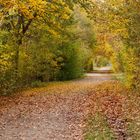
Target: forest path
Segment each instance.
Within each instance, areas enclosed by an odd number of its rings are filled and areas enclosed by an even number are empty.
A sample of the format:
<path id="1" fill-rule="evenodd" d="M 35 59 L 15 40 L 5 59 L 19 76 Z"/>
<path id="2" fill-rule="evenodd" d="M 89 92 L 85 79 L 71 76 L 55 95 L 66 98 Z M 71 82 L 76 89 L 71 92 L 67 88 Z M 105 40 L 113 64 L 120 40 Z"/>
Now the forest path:
<path id="1" fill-rule="evenodd" d="M 32 90 L 26 91 L 22 93 L 22 96 L 14 97 L 9 97 L 7 101 L 7 97 L 2 97 L 0 105 L 0 140 L 84 140 L 83 132 L 84 124 L 84 120 L 89 112 L 89 106 L 88 97 L 91 90 L 97 85 L 105 81 L 109 81 L 112 79 L 112 75 L 108 74 L 91 74 L 93 73 L 87 75 L 85 78 L 68 82 L 63 82 L 53 83 L 43 88 L 36 88 Z"/>

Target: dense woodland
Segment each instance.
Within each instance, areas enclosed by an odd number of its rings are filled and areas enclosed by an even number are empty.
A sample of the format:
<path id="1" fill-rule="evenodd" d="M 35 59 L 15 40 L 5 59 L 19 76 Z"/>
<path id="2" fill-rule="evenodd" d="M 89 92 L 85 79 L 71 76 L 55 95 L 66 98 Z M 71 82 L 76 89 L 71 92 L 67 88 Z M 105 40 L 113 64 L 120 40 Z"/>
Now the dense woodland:
<path id="1" fill-rule="evenodd" d="M 128 87 L 137 90 L 140 88 L 140 13 L 140 2 L 136 0 L 64 0 L 10 0 L 0 0 L 0 79 L 0 94 L 8 94 L 18 89 L 18 90 L 24 87 L 35 86 L 43 82 L 66 80 L 74 79 L 83 76 L 85 72 L 92 70 L 94 60 L 99 56 L 101 56 L 100 65 L 104 65 L 108 63 L 108 61 L 112 64 L 114 73 L 122 73 L 121 81 Z"/>
<path id="2" fill-rule="evenodd" d="M 92 140 L 140 140 L 140 0 L 0 0 L 0 140 Z M 107 71 L 103 68 L 112 68 Z"/>

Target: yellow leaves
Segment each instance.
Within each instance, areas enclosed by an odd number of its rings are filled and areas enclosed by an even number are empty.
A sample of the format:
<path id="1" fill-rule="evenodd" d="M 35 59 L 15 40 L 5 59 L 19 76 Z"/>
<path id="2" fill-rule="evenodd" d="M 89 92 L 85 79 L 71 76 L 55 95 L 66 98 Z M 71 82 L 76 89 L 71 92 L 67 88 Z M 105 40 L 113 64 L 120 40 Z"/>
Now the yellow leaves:
<path id="1" fill-rule="evenodd" d="M 31 10 L 29 10 L 29 9 L 24 3 L 20 3 L 18 6 L 19 9 L 23 16 L 24 15 L 26 18 L 31 19 L 33 18 L 33 14 Z"/>
<path id="2" fill-rule="evenodd" d="M 45 11 L 47 4 L 45 1 L 41 0 L 36 1 L 34 0 L 28 0 L 24 3 L 25 2 L 20 2 L 18 5 L 20 11 L 25 17 L 30 19 L 34 18 L 34 14 L 36 14 L 40 16 L 44 16 Z"/>
<path id="3" fill-rule="evenodd" d="M 1 0 L 0 3 L 2 5 L 6 7 L 8 8 L 6 9 L 13 7 L 14 6 L 16 2 L 13 0 Z"/>
<path id="4" fill-rule="evenodd" d="M 105 56 L 105 57 L 109 58 L 113 55 L 114 51 L 112 47 L 106 42 L 105 43 L 100 45 L 101 46 L 97 46 L 96 50 L 95 48 L 95 53 L 99 55 Z"/>
<path id="5" fill-rule="evenodd" d="M 10 61 L 14 54 L 15 53 L 11 52 L 3 53 L 3 51 L 1 51 L 0 56 L 0 72 L 4 72 L 12 67 L 12 62 Z M 2 46 L 1 44 L 0 49 L 6 51 L 9 46 Z"/>
<path id="6" fill-rule="evenodd" d="M 68 5 L 62 0 L 54 0 L 50 2 L 49 1 L 39 0 L 23 0 L 25 1 L 17 0 L 1 0 L 0 3 L 0 4 L 4 6 L 2 7 L 3 9 L 1 13 L 0 11 L 1 18 L 2 16 L 1 20 L 6 20 L 5 17 L 11 16 L 18 17 L 16 18 L 12 18 L 13 26 L 14 24 L 17 28 L 16 24 L 22 24 L 26 27 L 26 23 L 29 24 L 25 21 L 30 21 L 30 19 L 34 19 L 35 22 L 41 22 L 41 25 L 45 23 L 45 24 L 49 24 L 47 25 L 52 27 L 48 31 L 52 34 L 56 36 L 58 35 L 54 28 L 62 29 L 61 25 L 64 20 L 68 20 L 70 17 L 71 11 Z M 22 22 L 26 22 L 24 23 L 19 23 L 18 18 L 23 17 Z M 37 26 L 40 28 L 42 27 Z"/>
<path id="7" fill-rule="evenodd" d="M 54 17 L 54 19 L 57 18 L 59 18 L 59 20 L 65 20 L 69 19 L 70 16 L 68 15 L 70 15 L 72 11 L 70 9 L 67 4 L 60 0 L 58 1 L 59 0 L 55 1 L 54 1 L 50 3 L 48 3 L 46 12 L 48 12 L 46 13 Z"/>
<path id="8" fill-rule="evenodd" d="M 48 31 L 51 35 L 58 36 L 59 36 L 58 32 L 56 32 L 56 31 L 52 29 L 48 29 Z"/>
<path id="9" fill-rule="evenodd" d="M 40 16 L 43 16 L 45 12 L 47 4 L 47 2 L 43 0 L 28 0 L 24 1 L 14 0 L 4 0 L 6 1 L 1 0 L 3 1 L 1 2 L 4 7 L 4 10 L 10 11 L 16 8 L 16 10 L 20 12 L 20 14 L 24 15 L 26 18 L 30 19 L 34 18 L 34 15 L 35 13 Z"/>
<path id="10" fill-rule="evenodd" d="M 136 82 L 139 82 L 139 73 L 138 75 L 139 68 L 138 64 L 139 60 L 139 58 L 137 58 L 135 54 L 135 50 L 132 48 L 124 48 L 126 49 L 122 49 L 121 53 L 123 60 L 123 64 L 125 75 L 125 82 L 126 86 L 130 88 L 133 85 L 137 84 L 138 87 L 138 83 Z"/>
<path id="11" fill-rule="evenodd" d="M 64 14 L 61 16 L 63 19 L 67 19 L 65 20 L 69 19 L 69 15 L 68 14 Z"/>

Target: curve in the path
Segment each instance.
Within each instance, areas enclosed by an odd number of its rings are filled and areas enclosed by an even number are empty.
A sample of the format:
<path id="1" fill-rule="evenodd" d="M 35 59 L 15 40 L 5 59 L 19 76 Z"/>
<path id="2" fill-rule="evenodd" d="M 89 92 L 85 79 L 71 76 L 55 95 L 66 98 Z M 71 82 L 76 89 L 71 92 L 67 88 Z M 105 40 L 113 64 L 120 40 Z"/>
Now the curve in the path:
<path id="1" fill-rule="evenodd" d="M 10 98 L 8 99 L 3 97 L 1 100 L 0 116 L 0 140 L 83 140 L 83 132 L 82 132 L 84 125 L 83 121 L 88 113 L 88 104 L 87 100 L 88 96 L 87 96 L 89 92 L 95 85 L 105 81 L 111 80 L 112 76 L 108 74 L 88 74 L 84 79 L 76 80 L 69 82 L 51 85 L 46 88 L 34 90 L 32 92 L 28 91 L 23 94 L 23 96 Z"/>

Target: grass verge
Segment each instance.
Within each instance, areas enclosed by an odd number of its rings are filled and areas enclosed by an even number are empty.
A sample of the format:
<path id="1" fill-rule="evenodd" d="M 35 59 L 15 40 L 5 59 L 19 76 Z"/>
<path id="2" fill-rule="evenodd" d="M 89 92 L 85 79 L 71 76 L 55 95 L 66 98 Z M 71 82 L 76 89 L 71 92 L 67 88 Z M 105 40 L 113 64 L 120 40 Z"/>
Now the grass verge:
<path id="1" fill-rule="evenodd" d="M 114 136 L 112 130 L 110 129 L 106 120 L 100 113 L 96 113 L 96 114 L 88 119 L 87 124 L 88 122 L 88 127 L 86 131 L 85 138 L 85 140 L 113 140 L 114 138 Z"/>

